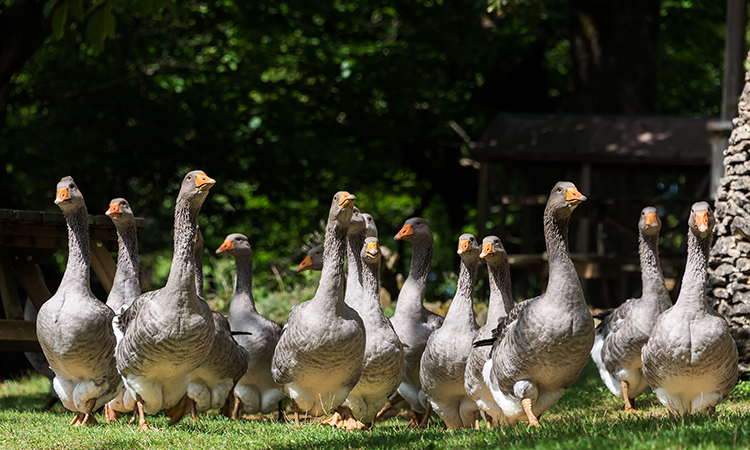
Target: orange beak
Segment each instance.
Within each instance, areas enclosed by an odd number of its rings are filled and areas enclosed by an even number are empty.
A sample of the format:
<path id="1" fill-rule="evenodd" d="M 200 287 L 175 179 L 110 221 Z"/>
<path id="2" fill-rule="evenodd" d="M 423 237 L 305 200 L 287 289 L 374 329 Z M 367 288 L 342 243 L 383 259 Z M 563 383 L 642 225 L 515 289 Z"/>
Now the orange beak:
<path id="1" fill-rule="evenodd" d="M 576 187 L 572 187 L 567 189 L 566 194 L 566 200 L 570 206 L 575 206 L 588 199 L 578 191 Z"/>
<path id="2" fill-rule="evenodd" d="M 400 240 L 407 239 L 413 236 L 413 232 L 412 225 L 410 224 L 405 224 L 397 234 L 394 239 L 396 240 Z"/>
<path id="3" fill-rule="evenodd" d="M 55 204 L 57 205 L 69 203 L 71 199 L 69 191 L 67 187 L 63 188 L 61 188 L 57 189 L 56 194 Z"/>
<path id="4" fill-rule="evenodd" d="M 469 241 L 467 240 L 460 240 L 458 245 L 458 249 L 457 252 L 459 255 L 465 252 L 469 251 Z"/>
<path id="5" fill-rule="evenodd" d="M 658 224 L 657 214 L 655 213 L 651 213 L 646 215 L 646 225 L 650 227 L 657 226 Z"/>
<path id="6" fill-rule="evenodd" d="M 368 242 L 366 248 L 366 252 L 367 256 L 371 258 L 375 258 L 378 255 L 379 251 L 379 247 L 377 242 Z"/>
<path id="7" fill-rule="evenodd" d="M 216 182 L 215 180 L 209 177 L 205 173 L 201 173 L 196 176 L 195 182 L 196 180 L 196 186 L 200 191 L 204 191 L 210 189 Z"/>
<path id="8" fill-rule="evenodd" d="M 695 221 L 699 231 L 704 233 L 708 228 L 708 215 L 707 211 L 697 211 L 695 215 Z"/>
<path id="9" fill-rule="evenodd" d="M 311 257 L 308 254 L 298 266 L 295 272 L 298 273 L 307 270 L 312 269 L 313 265 Z"/>
<path id="10" fill-rule="evenodd" d="M 340 197 L 339 202 L 339 206 L 342 208 L 348 208 L 353 207 L 356 198 L 354 195 L 347 192 L 343 192 Z"/>
<path id="11" fill-rule="evenodd" d="M 217 254 L 222 253 L 229 253 L 233 252 L 233 246 L 232 241 L 226 239 L 216 251 Z"/>
<path id="12" fill-rule="evenodd" d="M 480 258 L 484 258 L 490 255 L 493 255 L 494 253 L 493 247 L 491 242 L 490 242 L 483 244 L 482 251 L 480 255 Z"/>
<path id="13" fill-rule="evenodd" d="M 121 216 L 122 212 L 121 212 L 119 203 L 110 203 L 109 208 L 105 213 L 106 215 L 111 217 L 118 218 Z"/>

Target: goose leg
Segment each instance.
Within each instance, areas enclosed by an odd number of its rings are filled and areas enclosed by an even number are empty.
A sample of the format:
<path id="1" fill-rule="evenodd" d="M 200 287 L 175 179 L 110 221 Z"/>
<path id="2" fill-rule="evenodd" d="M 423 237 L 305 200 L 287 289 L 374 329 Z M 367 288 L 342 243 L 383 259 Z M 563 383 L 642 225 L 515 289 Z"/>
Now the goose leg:
<path id="1" fill-rule="evenodd" d="M 239 397 L 235 397 L 233 410 L 232 411 L 232 417 L 231 415 L 232 420 L 238 420 L 239 414 L 239 409 L 241 402 L 240 398 Z"/>
<path id="2" fill-rule="evenodd" d="M 487 428 L 490 429 L 494 428 L 493 418 L 491 415 L 487 414 L 485 416 L 485 421 L 487 425 Z"/>
<path id="3" fill-rule="evenodd" d="M 412 417 L 410 421 L 407 425 L 408 428 L 417 428 L 421 422 L 422 421 L 422 417 L 417 411 L 412 409 Z"/>
<path id="4" fill-rule="evenodd" d="M 338 428 L 347 430 L 348 431 L 366 429 L 366 425 L 354 418 L 351 409 L 347 407 L 341 406 L 336 409 L 336 410 L 333 416 L 322 423 L 324 424 L 334 426 Z"/>
<path id="5" fill-rule="evenodd" d="M 631 403 L 628 393 L 628 389 L 629 385 L 626 381 L 621 380 L 620 382 L 621 386 L 622 394 L 624 400 L 625 406 L 625 411 L 627 412 L 631 412 L 635 410 L 635 409 Z"/>
<path id="6" fill-rule="evenodd" d="M 279 401 L 278 406 L 278 416 L 277 421 L 282 422 L 286 422 L 286 418 L 284 414 L 283 413 L 282 401 Z"/>
<path id="7" fill-rule="evenodd" d="M 193 421 L 194 422 L 198 420 L 198 414 L 196 410 L 196 405 L 194 400 L 190 399 L 188 399 L 188 408 L 190 412 L 192 422 Z"/>
<path id="8" fill-rule="evenodd" d="M 224 416 L 228 418 L 232 418 L 233 412 L 233 404 L 235 403 L 234 399 L 235 399 L 233 392 L 230 391 L 225 402 L 224 406 L 221 408 L 220 413 Z"/>
<path id="9" fill-rule="evenodd" d="M 50 398 L 45 405 L 44 404 L 43 410 L 47 411 L 51 409 L 58 400 L 58 398 L 54 396 L 51 396 Z"/>
<path id="10" fill-rule="evenodd" d="M 480 430 L 480 422 L 481 416 L 479 411 L 478 410 L 474 412 L 474 429 L 476 430 Z"/>
<path id="11" fill-rule="evenodd" d="M 427 427 L 429 418 L 432 408 L 431 402 L 428 401 L 426 405 L 426 411 L 422 419 L 419 424 L 419 427 Z"/>
<path id="12" fill-rule="evenodd" d="M 70 424 L 72 426 L 78 426 L 82 424 L 82 419 L 84 418 L 84 414 L 80 412 L 77 412 Z"/>
<path id="13" fill-rule="evenodd" d="M 190 400 L 186 392 L 177 404 L 170 408 L 165 410 L 164 412 L 170 419 L 169 426 L 173 425 L 177 423 L 187 414 L 189 405 L 188 404 Z"/>
<path id="14" fill-rule="evenodd" d="M 150 428 L 146 422 L 142 397 L 139 395 L 137 395 L 136 401 L 137 411 L 139 416 L 139 420 L 138 431 L 146 431 L 150 429 Z"/>
<path id="15" fill-rule="evenodd" d="M 118 422 L 121 415 L 118 411 L 116 411 L 109 406 L 109 404 L 105 404 L 104 407 L 105 418 L 107 423 L 112 422 Z"/>
<path id="16" fill-rule="evenodd" d="M 292 404 L 294 412 L 295 424 L 297 428 L 300 428 L 299 411 L 299 407 L 294 400 L 292 400 Z"/>
<path id="17" fill-rule="evenodd" d="M 138 408 L 134 409 L 130 420 L 129 423 L 130 424 L 131 424 L 135 423 L 138 418 Z"/>
<path id="18" fill-rule="evenodd" d="M 532 409 L 532 400 L 528 398 L 522 398 L 522 404 L 523 408 L 526 414 L 530 425 L 539 428 L 540 425 L 537 419 L 534 415 Z"/>
<path id="19" fill-rule="evenodd" d="M 395 407 L 394 406 L 405 399 L 397 392 L 394 396 L 389 399 L 383 407 L 376 415 L 373 422 L 380 420 L 383 415 L 391 409 Z M 381 419 L 385 421 L 385 418 Z"/>

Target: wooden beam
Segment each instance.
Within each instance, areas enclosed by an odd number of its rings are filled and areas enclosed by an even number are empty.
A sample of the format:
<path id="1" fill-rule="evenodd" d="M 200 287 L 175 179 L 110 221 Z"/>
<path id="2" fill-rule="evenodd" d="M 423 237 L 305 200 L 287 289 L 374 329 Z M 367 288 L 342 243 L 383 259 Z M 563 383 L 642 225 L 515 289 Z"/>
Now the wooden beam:
<path id="1" fill-rule="evenodd" d="M 51 296 L 51 294 L 43 278 L 37 265 L 23 261 L 15 261 L 13 265 L 13 270 L 17 278 L 28 296 L 38 311 L 41 307 Z"/>
<path id="2" fill-rule="evenodd" d="M 20 320 L 0 320 L 0 351 L 42 351 L 38 342 L 36 332 L 36 322 Z"/>
<path id="3" fill-rule="evenodd" d="M 102 285 L 108 293 L 111 291 L 116 270 L 116 264 L 106 247 L 101 241 L 91 241 L 91 256 L 92 254 L 91 266 Z"/>
<path id="4" fill-rule="evenodd" d="M 2 303 L 5 313 L 5 317 L 8 319 L 22 320 L 24 318 L 23 311 L 23 305 L 18 291 L 14 273 L 12 267 L 11 257 L 7 249 L 0 249 L 0 297 L 2 297 Z"/>

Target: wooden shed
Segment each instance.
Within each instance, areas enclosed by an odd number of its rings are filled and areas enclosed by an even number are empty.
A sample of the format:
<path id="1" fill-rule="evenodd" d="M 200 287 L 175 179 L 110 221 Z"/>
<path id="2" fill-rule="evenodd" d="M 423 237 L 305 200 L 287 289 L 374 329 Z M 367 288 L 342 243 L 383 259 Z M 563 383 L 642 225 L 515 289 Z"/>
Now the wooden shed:
<path id="1" fill-rule="evenodd" d="M 495 234 L 502 238 L 510 255 L 515 296 L 524 298 L 541 293 L 544 287 L 546 266 L 544 255 L 545 247 L 542 228 L 542 212 L 550 189 L 559 180 L 573 181 L 588 199 L 573 215 L 570 233 L 570 247 L 590 305 L 603 308 L 616 306 L 629 297 L 641 295 L 636 226 L 641 209 L 648 205 L 657 206 L 662 221 L 661 260 L 672 294 L 676 296 L 684 262 L 685 224 L 691 203 L 709 198 L 710 174 L 713 135 L 706 129 L 710 119 L 663 117 L 526 115 L 499 114 L 472 153 L 481 164 L 478 209 L 478 230 L 480 235 Z"/>

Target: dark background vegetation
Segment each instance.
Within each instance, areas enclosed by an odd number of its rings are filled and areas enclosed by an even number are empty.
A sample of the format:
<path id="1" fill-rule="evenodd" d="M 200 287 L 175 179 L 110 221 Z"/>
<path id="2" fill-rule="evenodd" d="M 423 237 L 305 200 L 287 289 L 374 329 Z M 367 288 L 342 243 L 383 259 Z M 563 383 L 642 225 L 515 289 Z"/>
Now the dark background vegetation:
<path id="1" fill-rule="evenodd" d="M 161 286 L 171 257 L 173 205 L 179 183 L 187 171 L 198 168 L 217 180 L 199 218 L 209 257 L 228 233 L 243 232 L 254 247 L 257 288 L 269 291 L 293 291 L 301 279 L 292 272 L 307 247 L 321 242 L 322 223 L 334 192 L 345 189 L 357 195 L 356 205 L 376 218 L 383 244 L 400 254 L 411 249 L 391 239 L 405 219 L 418 214 L 430 220 L 437 246 L 428 300 L 443 300 L 452 294 L 450 273 L 456 271 L 455 243 L 460 233 L 476 231 L 477 165 L 471 155 L 472 145 L 498 112 L 716 116 L 720 107 L 725 1 L 625 0 L 511 0 L 503 1 L 401 0 L 257 1 L 71 0 L 0 0 L 0 155 L 2 208 L 54 211 L 54 187 L 61 176 L 72 175 L 84 193 L 90 214 L 103 214 L 111 197 L 127 197 L 135 213 L 148 221 L 139 236 L 144 289 Z M 509 235 L 519 236 L 517 208 L 509 207 L 505 218 L 490 217 L 489 233 L 503 220 Z M 225 289 L 211 273 L 218 265 L 207 263 L 209 291 Z M 408 258 L 397 259 L 391 270 L 404 273 Z M 551 186 L 539 185 L 532 194 L 547 194 Z"/>

